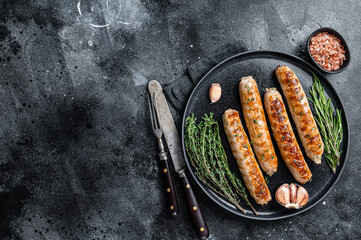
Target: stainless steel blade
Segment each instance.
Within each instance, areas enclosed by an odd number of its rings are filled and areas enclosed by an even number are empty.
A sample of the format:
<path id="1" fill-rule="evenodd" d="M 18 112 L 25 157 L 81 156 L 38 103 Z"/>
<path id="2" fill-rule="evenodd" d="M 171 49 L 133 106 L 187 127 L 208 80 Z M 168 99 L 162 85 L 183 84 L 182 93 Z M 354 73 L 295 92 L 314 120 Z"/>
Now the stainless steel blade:
<path id="1" fill-rule="evenodd" d="M 177 129 L 170 111 L 162 88 L 158 81 L 153 80 L 148 83 L 148 88 L 151 95 L 154 93 L 155 97 L 155 102 L 158 112 L 160 125 L 164 133 L 170 155 L 176 172 L 182 173 L 186 166 L 181 147 L 181 143 L 179 135 Z"/>

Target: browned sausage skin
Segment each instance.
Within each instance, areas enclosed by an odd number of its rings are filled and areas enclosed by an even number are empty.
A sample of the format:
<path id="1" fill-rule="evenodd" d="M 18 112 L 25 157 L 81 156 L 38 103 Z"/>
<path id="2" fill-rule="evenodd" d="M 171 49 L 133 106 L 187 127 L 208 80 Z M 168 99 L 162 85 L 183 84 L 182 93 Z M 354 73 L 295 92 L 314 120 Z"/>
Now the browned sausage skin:
<path id="1" fill-rule="evenodd" d="M 267 124 L 261 98 L 258 89 L 256 81 L 250 76 L 248 77 L 243 77 L 239 84 L 239 90 L 241 102 L 243 113 L 250 138 L 253 143 L 252 146 L 258 161 L 262 169 L 266 174 L 270 176 L 277 171 L 278 162 Z"/>
<path id="2" fill-rule="evenodd" d="M 280 94 L 275 88 L 271 88 L 266 91 L 264 98 L 265 107 L 272 131 L 278 146 L 280 152 L 285 163 L 291 172 L 295 179 L 299 182 L 303 184 L 307 182 L 312 178 L 312 174 L 304 158 L 301 150 L 298 144 L 294 133 L 287 114 L 284 103 Z"/>
<path id="3" fill-rule="evenodd" d="M 262 205 L 268 203 L 272 198 L 269 190 L 267 185 L 265 181 L 261 170 L 255 158 L 253 153 L 247 136 L 240 121 L 239 114 L 236 110 L 228 109 L 222 116 L 224 128 L 226 134 L 234 156 L 236 160 L 238 167 L 243 178 L 246 186 L 251 195 L 257 203 Z"/>
<path id="4" fill-rule="evenodd" d="M 324 147 L 322 139 L 318 129 L 308 102 L 307 97 L 296 75 L 289 67 L 285 66 L 279 66 L 275 71 L 278 80 L 281 86 L 284 95 L 287 101 L 289 109 L 296 126 L 299 136 L 301 140 L 307 156 L 316 163 L 320 165 L 321 161 L 322 155 L 324 151 Z"/>

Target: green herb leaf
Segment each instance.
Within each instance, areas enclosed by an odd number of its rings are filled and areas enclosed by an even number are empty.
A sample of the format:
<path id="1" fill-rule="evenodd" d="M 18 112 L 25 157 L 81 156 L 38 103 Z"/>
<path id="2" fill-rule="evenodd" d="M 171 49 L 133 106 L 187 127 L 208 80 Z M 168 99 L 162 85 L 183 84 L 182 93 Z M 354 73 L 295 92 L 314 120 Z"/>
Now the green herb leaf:
<path id="1" fill-rule="evenodd" d="M 268 184 L 269 182 L 268 178 L 265 176 L 264 178 L 266 183 Z"/>

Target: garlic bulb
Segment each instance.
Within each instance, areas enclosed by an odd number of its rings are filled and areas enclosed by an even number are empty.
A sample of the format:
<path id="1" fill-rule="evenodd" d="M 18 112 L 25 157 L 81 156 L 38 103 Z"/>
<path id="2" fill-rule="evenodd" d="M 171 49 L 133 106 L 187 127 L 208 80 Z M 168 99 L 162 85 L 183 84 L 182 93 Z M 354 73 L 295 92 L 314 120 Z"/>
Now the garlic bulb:
<path id="1" fill-rule="evenodd" d="M 287 208 L 297 209 L 301 208 L 308 202 L 309 198 L 309 197 L 308 193 L 304 187 L 291 183 L 293 184 L 284 184 L 280 186 L 277 190 L 275 194 L 275 197 L 278 203 L 283 206 Z"/>
<path id="2" fill-rule="evenodd" d="M 221 91 L 221 86 L 219 84 L 213 83 L 210 88 L 209 91 L 209 98 L 210 96 L 211 103 L 215 103 L 216 102 L 220 99 L 222 90 Z"/>

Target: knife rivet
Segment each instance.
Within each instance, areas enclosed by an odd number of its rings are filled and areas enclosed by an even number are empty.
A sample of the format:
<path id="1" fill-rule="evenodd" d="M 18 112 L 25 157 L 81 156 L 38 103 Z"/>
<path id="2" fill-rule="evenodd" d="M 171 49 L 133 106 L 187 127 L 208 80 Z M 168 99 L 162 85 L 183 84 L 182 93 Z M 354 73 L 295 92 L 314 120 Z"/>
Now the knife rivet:
<path id="1" fill-rule="evenodd" d="M 193 210 L 196 211 L 197 209 L 196 205 L 195 207 L 194 205 Z"/>
<path id="2" fill-rule="evenodd" d="M 173 205 L 171 205 L 170 208 L 172 211 L 174 209 Z"/>
<path id="3" fill-rule="evenodd" d="M 189 183 L 188 185 L 187 183 L 186 188 L 189 189 L 190 187 Z"/>
<path id="4" fill-rule="evenodd" d="M 201 229 L 200 227 L 200 231 L 203 232 L 204 230 L 203 226 Z"/>
<path id="5" fill-rule="evenodd" d="M 167 169 L 164 169 L 163 172 L 166 173 L 167 173 Z"/>
<path id="6" fill-rule="evenodd" d="M 170 192 L 170 188 L 167 188 L 167 192 Z"/>

